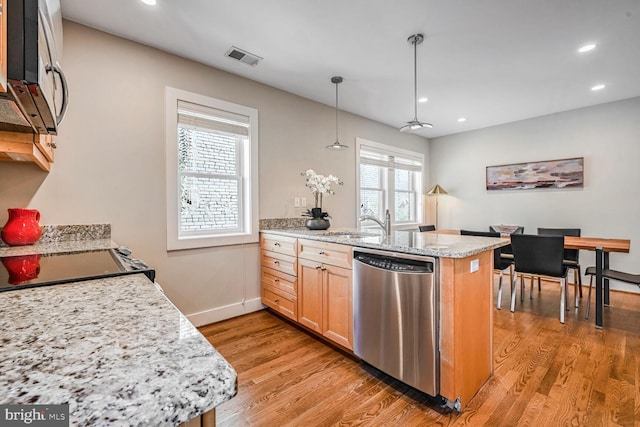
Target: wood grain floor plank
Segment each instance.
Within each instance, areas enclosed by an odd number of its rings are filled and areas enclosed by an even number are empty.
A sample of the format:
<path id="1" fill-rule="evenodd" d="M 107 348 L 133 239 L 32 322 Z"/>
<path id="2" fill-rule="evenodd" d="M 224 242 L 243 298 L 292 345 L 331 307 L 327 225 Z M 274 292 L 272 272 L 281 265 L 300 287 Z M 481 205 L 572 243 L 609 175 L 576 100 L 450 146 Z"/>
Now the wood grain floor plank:
<path id="1" fill-rule="evenodd" d="M 268 311 L 263 311 L 198 328 L 238 372 L 239 395 L 217 408 L 218 425 L 225 426 L 431 426 L 545 426 L 563 425 L 596 426 L 640 426 L 640 295 L 611 293 L 611 306 L 604 310 L 605 330 L 596 330 L 592 320 L 585 321 L 586 291 L 580 307 L 567 313 L 566 324 L 560 324 L 557 317 L 559 291 L 557 286 L 544 286 L 539 293 L 536 287 L 530 300 L 528 287 L 524 304 L 519 302 L 517 311 L 494 310 L 494 374 L 460 414 L 445 408 L 432 398 L 338 351 Z"/>

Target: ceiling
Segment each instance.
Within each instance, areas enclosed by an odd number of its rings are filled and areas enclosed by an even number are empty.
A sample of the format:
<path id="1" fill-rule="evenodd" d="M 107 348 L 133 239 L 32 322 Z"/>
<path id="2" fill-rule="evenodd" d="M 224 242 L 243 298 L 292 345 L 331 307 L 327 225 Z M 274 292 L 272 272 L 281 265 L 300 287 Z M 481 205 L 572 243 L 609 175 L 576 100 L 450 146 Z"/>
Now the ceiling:
<path id="1" fill-rule="evenodd" d="M 434 124 L 434 128 L 415 132 L 428 138 L 461 132 L 640 95 L 640 0 L 342 0 L 157 0 L 157 6 L 148 6 L 137 0 L 60 0 L 64 18 L 190 59 L 331 106 L 335 106 L 335 86 L 329 79 L 338 74 L 345 79 L 339 87 L 339 109 L 399 128 L 414 116 L 414 66 L 413 47 L 406 40 L 415 33 L 424 33 L 425 41 L 417 47 L 417 91 L 419 97 L 426 96 L 429 102 L 418 104 L 418 120 Z M 224 56 L 232 45 L 264 58 L 257 66 L 253 67 Z M 591 52 L 580 54 L 577 49 L 588 42 L 598 44 Z M 589 89 L 596 84 L 606 84 L 605 89 L 596 92 Z"/>

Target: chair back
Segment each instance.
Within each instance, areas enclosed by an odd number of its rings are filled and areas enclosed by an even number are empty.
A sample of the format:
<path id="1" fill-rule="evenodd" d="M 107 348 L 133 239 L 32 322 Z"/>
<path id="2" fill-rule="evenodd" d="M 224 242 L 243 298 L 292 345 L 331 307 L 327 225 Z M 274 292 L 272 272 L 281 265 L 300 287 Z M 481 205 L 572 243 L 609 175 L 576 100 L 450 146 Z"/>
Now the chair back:
<path id="1" fill-rule="evenodd" d="M 503 247 L 494 250 L 494 269 L 498 270 L 502 270 L 509 266 L 510 262 L 504 263 L 501 256 Z M 460 234 L 463 235 L 473 236 L 488 237 L 501 238 L 500 233 L 496 232 L 488 232 L 465 230 L 460 230 Z"/>
<path id="2" fill-rule="evenodd" d="M 538 235 L 548 235 L 565 236 L 569 236 L 580 237 L 581 233 L 581 228 L 538 228 L 537 231 Z M 579 261 L 579 250 L 575 249 L 565 249 L 564 254 L 564 259 L 567 260 L 577 262 Z"/>
<path id="3" fill-rule="evenodd" d="M 535 274 L 556 277 L 564 277 L 566 269 L 563 267 L 564 251 L 564 240 L 563 236 L 530 235 L 524 234 L 511 234 L 511 244 L 513 251 L 516 272 Z"/>
<path id="4" fill-rule="evenodd" d="M 420 232 L 435 231 L 435 225 L 422 225 L 418 227 Z"/>

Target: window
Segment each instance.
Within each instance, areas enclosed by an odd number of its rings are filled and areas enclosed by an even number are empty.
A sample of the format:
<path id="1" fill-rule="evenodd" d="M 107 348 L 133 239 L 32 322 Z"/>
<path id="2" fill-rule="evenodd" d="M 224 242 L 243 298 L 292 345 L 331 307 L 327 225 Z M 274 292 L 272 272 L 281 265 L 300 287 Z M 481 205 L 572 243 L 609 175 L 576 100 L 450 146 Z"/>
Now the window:
<path id="1" fill-rule="evenodd" d="M 168 250 L 258 242 L 258 202 L 257 140 L 258 114 L 257 110 L 208 97 L 167 87 L 166 91 L 167 193 L 167 246 Z"/>
<path id="2" fill-rule="evenodd" d="M 390 210 L 393 225 L 408 225 L 422 222 L 422 182 L 424 158 L 423 154 L 392 147 L 358 138 L 357 142 L 359 186 L 359 197 L 360 215 L 371 215 L 384 221 L 386 208 Z M 376 226 L 371 223 L 364 222 L 363 227 Z"/>

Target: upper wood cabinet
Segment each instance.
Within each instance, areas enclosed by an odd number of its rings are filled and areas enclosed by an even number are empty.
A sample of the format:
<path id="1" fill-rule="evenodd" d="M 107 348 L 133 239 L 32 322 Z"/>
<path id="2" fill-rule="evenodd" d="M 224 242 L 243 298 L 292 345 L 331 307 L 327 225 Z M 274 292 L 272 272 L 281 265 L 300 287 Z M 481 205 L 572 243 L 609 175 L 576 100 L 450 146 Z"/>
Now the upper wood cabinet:
<path id="1" fill-rule="evenodd" d="M 50 164 L 53 160 L 53 148 L 55 147 L 52 136 L 18 132 L 0 132 L 0 161 L 25 162 L 32 162 L 45 171 L 50 171 Z M 46 151 L 45 147 L 49 148 Z"/>
<path id="2" fill-rule="evenodd" d="M 6 40 L 7 32 L 7 23 L 6 12 L 7 0 L 0 0 L 0 92 L 7 92 L 7 38 Z"/>

